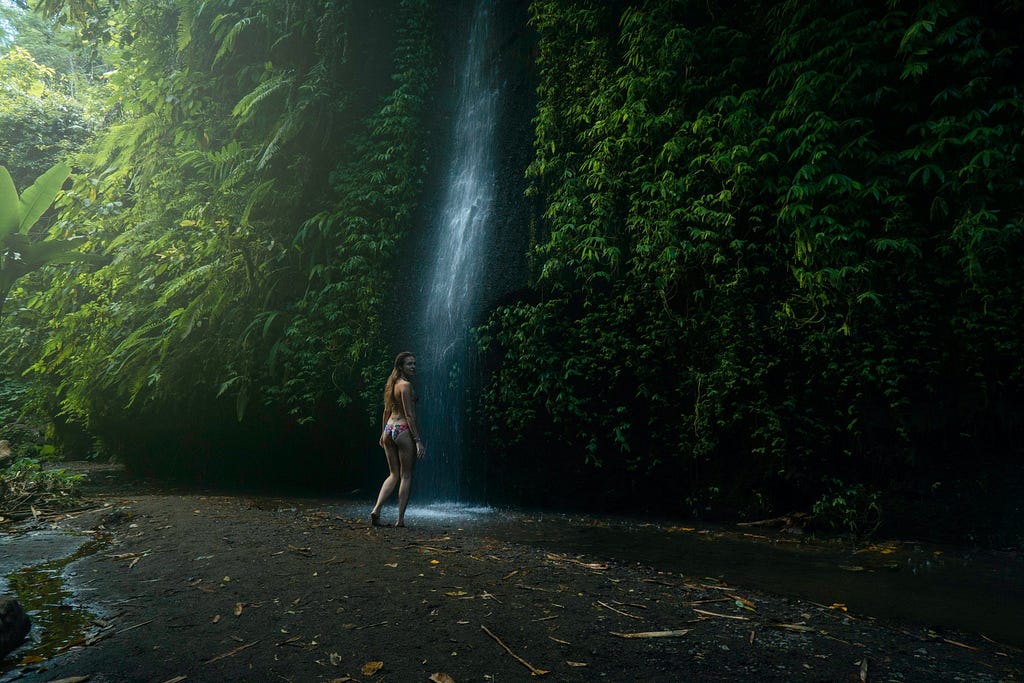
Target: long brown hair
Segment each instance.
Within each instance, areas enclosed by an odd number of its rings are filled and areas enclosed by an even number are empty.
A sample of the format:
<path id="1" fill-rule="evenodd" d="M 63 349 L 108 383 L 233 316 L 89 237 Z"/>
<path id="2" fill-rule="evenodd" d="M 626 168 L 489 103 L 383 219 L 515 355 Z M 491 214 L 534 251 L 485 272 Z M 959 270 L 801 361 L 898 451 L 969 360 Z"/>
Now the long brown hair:
<path id="1" fill-rule="evenodd" d="M 404 351 L 398 354 L 395 359 L 393 368 L 387 380 L 384 391 L 384 398 L 385 412 L 390 414 L 392 410 L 394 402 L 394 386 L 398 379 L 403 378 L 401 369 L 406 359 L 415 355 L 412 352 Z"/>

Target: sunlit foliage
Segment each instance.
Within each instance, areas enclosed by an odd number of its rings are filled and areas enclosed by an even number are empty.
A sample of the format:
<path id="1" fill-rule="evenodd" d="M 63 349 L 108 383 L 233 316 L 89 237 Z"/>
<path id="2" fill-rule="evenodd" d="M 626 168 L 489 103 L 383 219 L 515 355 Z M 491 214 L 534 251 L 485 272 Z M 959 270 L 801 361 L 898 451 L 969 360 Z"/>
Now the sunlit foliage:
<path id="1" fill-rule="evenodd" d="M 422 141 L 427 131 L 418 118 L 430 91 L 433 75 L 427 4 L 415 1 L 366 4 L 326 1 L 304 3 L 167 0 L 160 2 L 43 3 L 47 12 L 82 25 L 84 39 L 103 42 L 111 56 L 110 85 L 111 126 L 80 159 L 81 171 L 61 200 L 62 218 L 90 236 L 90 247 L 112 257 L 107 267 L 57 278 L 51 288 L 27 303 L 47 324 L 44 343 L 34 356 L 30 371 L 54 387 L 54 409 L 123 451 L 133 438 L 161 439 L 177 429 L 179 440 L 203 430 L 205 423 L 269 414 L 294 422 L 308 422 L 360 392 L 361 370 L 378 362 L 384 350 L 374 304 L 389 285 L 393 271 L 387 257 L 390 242 L 408 232 L 422 172 Z M 96 16 L 108 22 L 99 34 L 90 29 Z"/>

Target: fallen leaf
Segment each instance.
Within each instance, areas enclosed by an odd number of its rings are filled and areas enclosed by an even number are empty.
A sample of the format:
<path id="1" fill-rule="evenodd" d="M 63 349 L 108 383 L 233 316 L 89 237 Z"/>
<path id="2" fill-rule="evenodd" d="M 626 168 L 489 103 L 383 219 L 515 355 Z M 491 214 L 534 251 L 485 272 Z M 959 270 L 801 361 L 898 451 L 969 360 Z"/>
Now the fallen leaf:
<path id="1" fill-rule="evenodd" d="M 329 653 L 329 659 L 331 666 L 338 666 L 342 663 L 342 658 L 340 654 L 336 653 Z"/>
<path id="2" fill-rule="evenodd" d="M 566 660 L 566 664 L 571 667 L 586 667 L 589 665 L 586 663 L 582 662 L 578 662 Z"/>
<path id="3" fill-rule="evenodd" d="M 453 591 L 449 592 L 446 592 L 445 595 L 452 597 L 459 597 L 464 596 L 468 594 L 466 591 Z"/>
<path id="4" fill-rule="evenodd" d="M 163 683 L 180 683 L 186 680 L 188 676 L 180 675 L 166 681 Z M 59 682 L 54 682 L 57 683 Z"/>
<path id="5" fill-rule="evenodd" d="M 397 568 L 398 564 L 399 563 L 386 563 L 385 566 L 392 568 Z"/>
<path id="6" fill-rule="evenodd" d="M 345 676 L 340 678 L 332 679 L 327 683 L 350 683 L 358 680 L 349 676 Z"/>
<path id="7" fill-rule="evenodd" d="M 37 655 L 31 655 L 23 657 L 20 661 L 20 665 L 26 665 L 37 664 L 46 660 L 44 658 Z"/>
<path id="8" fill-rule="evenodd" d="M 430 564 L 435 565 L 440 564 L 440 561 L 435 559 L 431 559 L 433 560 L 430 560 Z"/>
<path id="9" fill-rule="evenodd" d="M 431 681 L 434 683 L 455 683 L 454 679 L 446 673 L 438 672 L 431 675 L 429 679 Z"/>
<path id="10" fill-rule="evenodd" d="M 230 582 L 231 580 L 230 576 L 224 576 L 222 580 L 224 582 Z"/>
<path id="11" fill-rule="evenodd" d="M 728 597 L 733 599 L 737 605 L 737 606 L 751 610 L 755 610 L 755 606 L 753 602 L 749 600 L 736 595 L 731 594 L 727 594 Z"/>
<path id="12" fill-rule="evenodd" d="M 382 661 L 369 661 L 364 664 L 361 670 L 362 676 L 371 676 L 378 672 L 384 665 Z"/>
<path id="13" fill-rule="evenodd" d="M 237 618 L 242 614 L 244 606 L 245 606 L 242 602 L 238 602 L 235 606 L 234 610 L 234 614 Z"/>
<path id="14" fill-rule="evenodd" d="M 221 618 L 221 616 L 222 615 L 218 614 L 213 617 L 212 622 L 213 623 L 215 624 L 219 622 Z"/>
<path id="15" fill-rule="evenodd" d="M 844 612 L 847 612 L 848 610 L 846 605 L 842 603 L 833 603 L 827 607 L 831 610 L 836 610 Z"/>

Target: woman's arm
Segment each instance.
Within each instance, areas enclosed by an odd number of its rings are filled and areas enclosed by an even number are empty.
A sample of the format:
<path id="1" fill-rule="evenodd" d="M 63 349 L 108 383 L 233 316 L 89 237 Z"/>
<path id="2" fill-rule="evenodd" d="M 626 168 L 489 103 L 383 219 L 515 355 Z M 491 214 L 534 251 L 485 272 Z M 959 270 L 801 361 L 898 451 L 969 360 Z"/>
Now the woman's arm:
<path id="1" fill-rule="evenodd" d="M 391 411 L 385 407 L 383 414 L 382 420 L 381 435 L 379 441 L 379 445 L 383 448 L 385 445 L 384 433 Z"/>

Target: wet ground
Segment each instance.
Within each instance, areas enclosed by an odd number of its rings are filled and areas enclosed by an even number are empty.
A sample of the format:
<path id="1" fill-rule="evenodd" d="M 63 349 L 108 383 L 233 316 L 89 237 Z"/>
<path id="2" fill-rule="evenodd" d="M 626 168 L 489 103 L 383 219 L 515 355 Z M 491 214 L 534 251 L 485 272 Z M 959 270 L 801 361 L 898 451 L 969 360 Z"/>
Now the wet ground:
<path id="1" fill-rule="evenodd" d="M 1024 648 L 1024 554 L 945 546 L 916 542 L 885 541 L 856 545 L 845 539 L 811 539 L 771 530 L 687 523 L 656 523 L 619 518 L 494 509 L 482 506 L 433 504 L 410 510 L 410 518 L 458 524 L 468 532 L 538 547 L 554 552 L 579 554 L 724 582 L 825 604 L 843 604 L 853 613 L 935 629 L 948 628 L 981 633 L 998 640 Z M 365 502 L 351 501 L 332 507 L 341 514 L 356 517 L 365 513 Z"/>
<path id="2" fill-rule="evenodd" d="M 38 529 L 18 533 L 12 528 L 9 533 L 0 532 L 0 593 L 8 592 L 9 584 L 7 576 L 23 568 L 33 566 L 51 560 L 56 560 L 70 556 L 89 540 L 88 535 L 72 534 L 60 530 Z"/>
<path id="3" fill-rule="evenodd" d="M 515 654 L 544 661 L 556 680 L 674 680 L 667 672 L 687 672 L 691 680 L 858 680 L 862 662 L 870 662 L 870 680 L 1020 680 L 1022 562 L 1017 555 L 891 542 L 855 549 L 841 542 L 810 542 L 774 532 L 461 506 L 411 506 L 407 531 L 366 526 L 367 502 L 164 493 L 94 471 L 93 507 L 56 524 L 0 536 L 0 569 L 37 624 L 30 642 L 0 666 L 0 681 L 44 681 L 85 674 L 93 681 L 168 680 L 182 674 L 193 680 L 426 680 L 436 666 L 463 680 L 526 680 L 531 674 L 481 628 L 513 641 Z M 666 630 L 688 634 L 624 643 L 616 633 Z M 385 661 L 381 672 L 363 675 L 362 664 Z"/>

